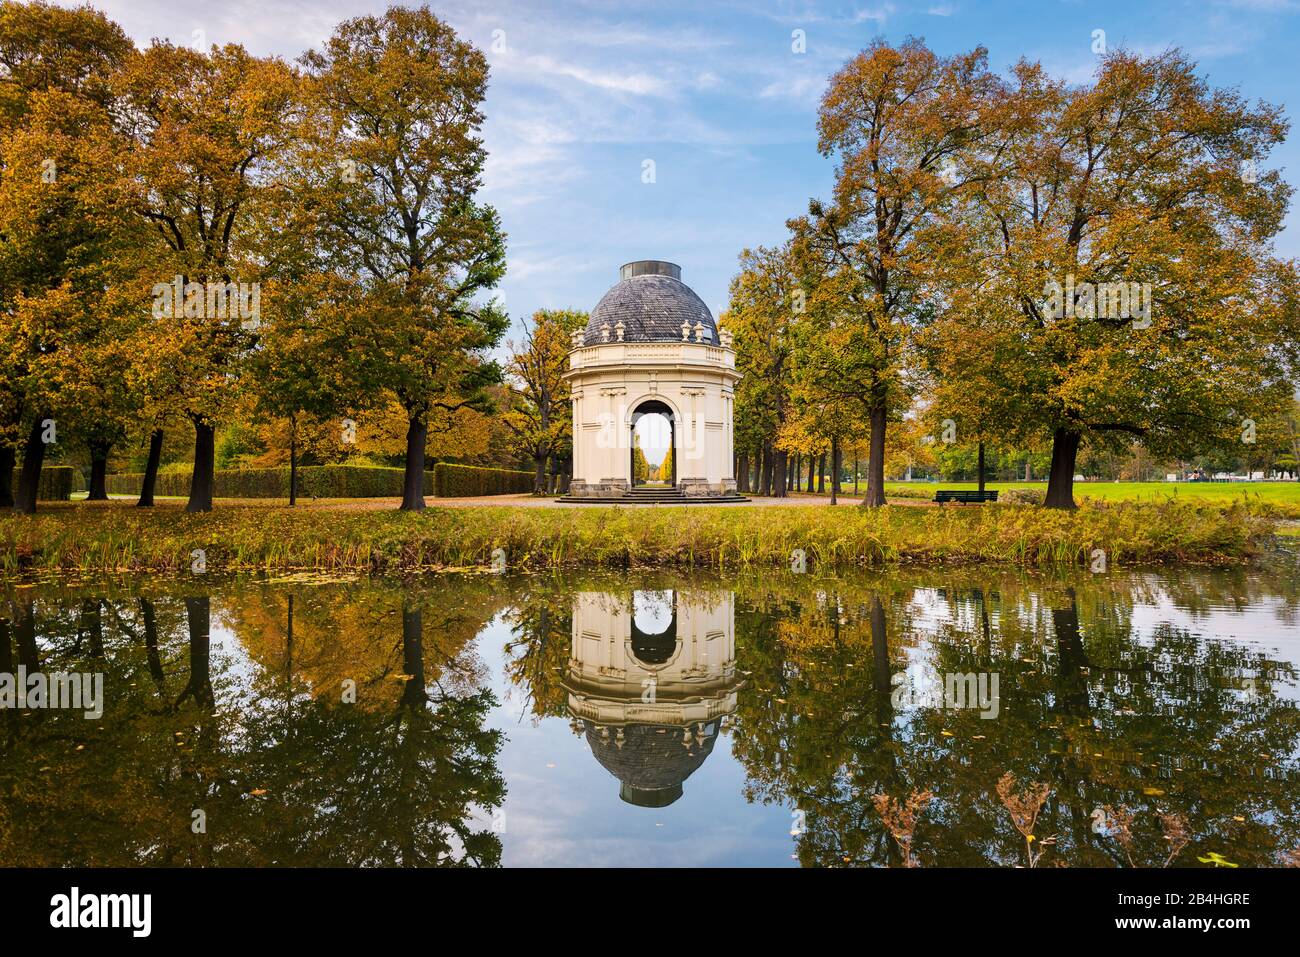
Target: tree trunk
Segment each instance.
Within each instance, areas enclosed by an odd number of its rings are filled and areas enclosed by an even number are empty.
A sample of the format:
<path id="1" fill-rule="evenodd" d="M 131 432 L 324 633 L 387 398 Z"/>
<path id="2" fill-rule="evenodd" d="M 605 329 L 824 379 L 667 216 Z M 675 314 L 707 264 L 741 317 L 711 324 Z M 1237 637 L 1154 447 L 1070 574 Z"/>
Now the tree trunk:
<path id="1" fill-rule="evenodd" d="M 1024 481 L 1028 482 L 1032 481 L 1031 461 L 1027 458 L 1025 464 L 1024 477 Z"/>
<path id="2" fill-rule="evenodd" d="M 78 627 L 77 648 L 84 637 L 87 641 L 89 656 L 100 660 L 104 657 L 103 630 L 103 605 L 101 599 L 86 599 L 82 601 Z"/>
<path id="3" fill-rule="evenodd" d="M 215 455 L 215 426 L 195 418 L 195 449 L 190 494 L 186 508 L 186 512 L 194 513 L 211 511 L 214 489 Z"/>
<path id="4" fill-rule="evenodd" d="M 773 454 L 774 463 L 773 467 L 774 473 L 774 493 L 776 497 L 787 497 L 788 457 L 788 453 L 783 450 L 775 450 Z"/>
<path id="5" fill-rule="evenodd" d="M 138 601 L 141 617 L 148 669 L 160 693 L 165 690 L 165 674 L 161 661 L 158 643 L 158 633 L 155 609 L 151 599 L 139 596 Z"/>
<path id="6" fill-rule="evenodd" d="M 761 477 L 760 484 L 761 494 L 766 497 L 771 496 L 773 489 L 773 482 L 774 464 L 771 446 L 769 442 L 764 442 L 761 452 Z"/>
<path id="7" fill-rule="evenodd" d="M 210 657 L 211 644 L 210 639 L 210 596 L 184 598 L 189 634 L 189 656 L 190 672 L 187 685 L 176 701 L 177 706 L 188 697 L 192 697 L 197 705 L 206 709 L 213 707 L 215 698 L 211 680 Z"/>
<path id="8" fill-rule="evenodd" d="M 978 490 L 982 495 L 985 490 L 985 443 L 981 441 L 978 447 L 978 463 L 977 467 L 978 473 Z"/>
<path id="9" fill-rule="evenodd" d="M 34 421 L 24 449 L 23 460 L 13 511 L 24 514 L 32 514 L 36 513 L 40 477 L 45 451 L 45 444 L 42 439 L 44 416 L 38 415 Z"/>
<path id="10" fill-rule="evenodd" d="M 859 460 L 856 454 L 854 460 L 854 496 L 856 497 L 859 493 Z"/>
<path id="11" fill-rule="evenodd" d="M 736 474 L 738 486 L 738 492 L 747 494 L 750 490 L 750 465 L 748 452 L 741 452 L 738 457 L 738 463 L 736 469 Z"/>
<path id="12" fill-rule="evenodd" d="M 296 507 L 297 497 L 297 436 L 296 417 L 290 416 L 290 423 L 291 428 L 289 502 L 290 507 Z"/>
<path id="13" fill-rule="evenodd" d="M 293 662 L 294 622 L 294 596 L 291 592 L 287 597 L 286 630 L 285 657 L 285 670 L 286 688 L 291 696 L 292 692 Z"/>
<path id="14" fill-rule="evenodd" d="M 156 429 L 151 433 L 149 451 L 139 499 L 136 507 L 153 507 L 157 478 L 163 445 L 164 434 L 162 429 Z"/>
<path id="15" fill-rule="evenodd" d="M 825 492 L 826 453 L 822 453 L 817 459 L 817 490 L 820 494 Z"/>
<path id="16" fill-rule="evenodd" d="M 1073 478 L 1075 471 L 1077 454 L 1081 437 L 1079 433 L 1059 427 L 1054 434 L 1051 465 L 1045 503 L 1048 508 L 1073 509 L 1077 507 L 1073 497 Z"/>
<path id="17" fill-rule="evenodd" d="M 887 410 L 882 404 L 870 410 L 870 430 L 867 493 L 862 505 L 869 507 L 878 507 L 885 505 L 884 482 L 884 457 L 887 421 Z"/>
<path id="18" fill-rule="evenodd" d="M 893 687 L 893 677 L 888 645 L 886 616 L 883 604 L 878 594 L 872 594 L 869 613 L 869 622 L 872 650 L 873 689 L 878 695 L 887 696 L 891 694 Z"/>
<path id="19" fill-rule="evenodd" d="M 106 485 L 107 461 L 112 443 L 106 442 L 91 442 L 89 446 L 91 457 L 91 470 L 87 501 L 104 501 L 108 500 Z"/>
<path id="20" fill-rule="evenodd" d="M 12 483 L 16 459 L 16 452 L 11 446 L 0 444 L 0 508 L 11 508 L 14 503 Z"/>
<path id="21" fill-rule="evenodd" d="M 13 625 L 14 638 L 16 643 L 18 662 L 32 672 L 40 670 L 40 655 L 36 637 L 35 604 L 32 600 L 19 600 L 12 603 Z"/>
<path id="22" fill-rule="evenodd" d="M 538 452 L 534 457 L 534 480 L 533 495 L 543 495 L 545 492 L 545 469 L 546 459 L 544 454 Z"/>
<path id="23" fill-rule="evenodd" d="M 426 422 L 417 417 L 412 417 L 409 421 L 405 464 L 403 500 L 399 510 L 412 511 L 423 510 L 425 506 L 423 490 L 425 456 L 428 427 Z"/>
<path id="24" fill-rule="evenodd" d="M 831 448 L 831 505 L 837 504 L 841 484 L 840 471 L 840 452 L 838 439 L 833 437 Z"/>
<path id="25" fill-rule="evenodd" d="M 402 641 L 404 674 L 406 678 L 401 697 L 402 704 L 409 707 L 418 707 L 424 705 L 428 699 L 426 689 L 422 639 L 423 633 L 422 609 L 413 605 L 403 604 L 403 628 Z"/>

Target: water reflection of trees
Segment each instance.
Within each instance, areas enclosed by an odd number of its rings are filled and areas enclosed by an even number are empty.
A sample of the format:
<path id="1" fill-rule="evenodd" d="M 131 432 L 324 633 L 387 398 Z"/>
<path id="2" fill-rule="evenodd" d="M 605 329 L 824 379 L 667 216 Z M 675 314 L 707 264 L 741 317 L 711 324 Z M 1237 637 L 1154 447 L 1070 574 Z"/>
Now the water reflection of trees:
<path id="1" fill-rule="evenodd" d="M 740 703 L 733 751 L 746 766 L 752 798 L 794 805 L 806 813 L 806 831 L 797 838 L 803 864 L 897 863 L 897 853 L 870 801 L 879 791 L 900 797 L 927 789 L 935 794 L 917 826 L 916 848 L 924 864 L 1023 864 L 1024 842 L 1012 827 L 993 787 L 1003 773 L 1050 784 L 1052 793 L 1038 823 L 1039 839 L 1056 835 L 1049 861 L 1105 866 L 1127 861 L 1115 841 L 1092 830 L 1092 812 L 1107 804 L 1135 810 L 1132 858 L 1141 865 L 1163 862 L 1168 849 L 1156 813 L 1173 811 L 1187 820 L 1192 840 L 1178 861 L 1185 864 L 1214 851 L 1239 864 L 1267 865 L 1297 843 L 1297 711 L 1276 693 L 1279 681 L 1295 684 L 1295 669 L 1245 644 L 1208 640 L 1166 624 L 1138 642 L 1131 623 L 1134 597 L 1149 601 L 1155 588 L 1181 602 L 1193 595 L 1202 610 L 1236 606 L 1236 576 L 1194 575 L 1175 580 L 1061 579 L 954 571 L 937 590 L 918 575 L 858 582 L 778 580 L 741 585 L 737 628 L 741 665 L 755 674 Z M 901 671 L 919 654 L 937 673 L 997 672 L 1000 676 L 1000 713 L 987 721 L 974 709 L 919 708 L 896 712 L 889 699 L 888 673 Z M 1266 587 L 1246 578 L 1255 594 L 1294 604 L 1294 585 Z"/>
<path id="2" fill-rule="evenodd" d="M 59 595 L 0 604 L 0 671 L 19 662 L 48 671 L 104 671 L 106 708 L 100 721 L 86 721 L 79 712 L 6 711 L 0 780 L 0 863 L 43 865 L 494 865 L 501 847 L 488 819 L 506 791 L 496 763 L 501 735 L 484 727 L 494 697 L 480 688 L 481 666 L 468 643 L 500 605 L 491 586 L 455 589 L 455 599 L 426 589 L 400 590 L 375 587 L 286 589 L 249 586 L 211 597 L 195 591 L 170 595 L 116 594 L 73 602 Z M 356 681 L 355 703 L 345 702 L 344 681 Z"/>
<path id="3" fill-rule="evenodd" d="M 1296 575 L 1238 569 L 1080 577 L 956 568 L 844 576 L 746 575 L 733 582 L 671 574 L 631 575 L 639 587 L 735 593 L 736 664 L 747 679 L 737 696 L 730 750 L 747 771 L 747 797 L 805 811 L 795 849 L 804 865 L 899 865 L 900 855 L 871 798 L 933 792 L 916 826 L 914 851 L 923 865 L 1023 865 L 1026 849 L 994 791 L 1002 773 L 1051 785 L 1037 835 L 1056 838 L 1042 862 L 1106 867 L 1129 861 L 1113 839 L 1093 831 L 1094 810 L 1109 805 L 1134 810 L 1132 859 L 1141 866 L 1163 862 L 1168 850 L 1155 812 L 1179 813 L 1191 832 L 1180 865 L 1216 853 L 1240 865 L 1268 865 L 1297 844 L 1297 711 L 1282 697 L 1297 684 L 1295 669 L 1258 642 L 1212 641 L 1197 634 L 1203 620 L 1223 632 L 1223 611 L 1270 615 L 1293 626 L 1300 604 Z M 501 847 L 487 817 L 505 796 L 496 760 L 501 737 L 484 726 L 493 703 L 472 639 L 499 610 L 508 609 L 507 673 L 536 719 L 568 716 L 564 679 L 571 650 L 573 594 L 578 588 L 627 595 L 629 576 L 471 578 L 400 588 L 368 583 L 245 585 L 208 594 L 195 588 L 17 589 L 0 598 L 0 669 L 105 671 L 106 713 L 97 723 L 69 713 L 6 710 L 0 723 L 0 864 L 495 864 Z M 946 673 L 997 672 L 1001 692 L 997 719 L 980 719 L 978 710 L 894 707 L 892 677 L 910 666 Z M 1136 606 L 1178 607 L 1184 623 L 1135 628 Z M 206 812 L 206 832 L 194 833 L 194 810 Z M 356 704 L 343 701 L 347 682 L 355 683 Z"/>

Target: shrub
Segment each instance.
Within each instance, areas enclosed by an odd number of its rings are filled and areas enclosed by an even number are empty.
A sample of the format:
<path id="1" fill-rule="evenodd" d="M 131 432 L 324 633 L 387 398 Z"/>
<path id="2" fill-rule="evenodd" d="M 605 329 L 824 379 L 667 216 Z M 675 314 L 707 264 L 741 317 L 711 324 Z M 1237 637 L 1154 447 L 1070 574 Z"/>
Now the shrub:
<path id="1" fill-rule="evenodd" d="M 434 468 L 434 494 L 439 497 L 463 497 L 532 492 L 535 475 L 529 472 L 439 463 Z"/>
<path id="2" fill-rule="evenodd" d="M 396 497 L 402 494 L 403 470 L 399 468 L 343 465 L 302 466 L 298 470 L 298 493 L 300 497 L 337 498 Z M 532 473 L 440 463 L 424 475 L 424 494 L 448 497 L 475 496 L 531 491 Z M 281 467 L 269 469 L 217 470 L 214 479 L 214 495 L 220 498 L 289 498 L 290 468 Z M 159 473 L 155 493 L 160 496 L 189 496 L 191 471 Z M 139 493 L 143 477 L 141 473 L 125 473 L 107 477 L 107 488 L 111 494 L 134 495 Z"/>
<path id="3" fill-rule="evenodd" d="M 323 498 L 390 497 L 402 494 L 402 469 L 390 468 L 328 465 L 324 466 L 303 466 L 298 469 L 298 492 L 299 496 Z M 290 471 L 288 467 L 262 469 L 216 470 L 214 477 L 214 493 L 216 497 L 239 498 L 289 498 Z M 163 472 L 158 475 L 155 491 L 158 496 L 189 496 L 192 471 L 188 470 Z M 125 473 L 107 477 L 107 484 L 109 493 L 134 495 L 139 493 L 143 477 L 142 473 Z M 431 486 L 430 477 L 426 472 L 426 493 Z"/>
<path id="4" fill-rule="evenodd" d="M 1000 491 L 999 502 L 1018 505 L 1043 505 L 1045 500 L 1045 492 L 1037 489 L 1019 488 Z"/>
<path id="5" fill-rule="evenodd" d="M 927 500 L 932 498 L 934 493 L 934 486 L 921 486 L 906 484 L 900 484 L 886 483 L 886 495 L 890 498 L 919 499 Z M 865 494 L 865 482 L 861 482 L 862 490 L 860 494 Z M 850 491 L 853 486 L 849 485 Z"/>
<path id="6" fill-rule="evenodd" d="M 38 500 L 47 501 L 68 501 L 72 492 L 84 489 L 84 481 L 78 469 L 72 466 L 43 466 L 38 485 Z M 11 487 L 16 493 L 19 479 L 19 470 L 15 469 L 11 479 Z"/>

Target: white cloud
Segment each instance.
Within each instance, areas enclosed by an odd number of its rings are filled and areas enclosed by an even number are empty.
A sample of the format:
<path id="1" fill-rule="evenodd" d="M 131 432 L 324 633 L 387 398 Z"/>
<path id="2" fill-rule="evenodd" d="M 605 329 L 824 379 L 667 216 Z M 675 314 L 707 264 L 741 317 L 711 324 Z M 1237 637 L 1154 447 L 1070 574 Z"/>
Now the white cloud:
<path id="1" fill-rule="evenodd" d="M 566 77 L 603 90 L 640 95 L 666 95 L 671 92 L 669 86 L 661 79 L 642 72 L 620 73 L 585 67 L 575 62 L 563 62 L 544 55 L 530 56 L 524 60 L 525 70 L 562 77 Z"/>

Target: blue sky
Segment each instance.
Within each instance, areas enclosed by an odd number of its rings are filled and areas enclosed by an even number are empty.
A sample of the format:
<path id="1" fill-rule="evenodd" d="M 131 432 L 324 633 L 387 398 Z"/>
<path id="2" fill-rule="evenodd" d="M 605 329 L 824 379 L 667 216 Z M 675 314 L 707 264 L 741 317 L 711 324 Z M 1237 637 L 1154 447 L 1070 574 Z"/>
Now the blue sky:
<path id="1" fill-rule="evenodd" d="M 976 2 L 969 0 L 863 3 L 603 2 L 506 2 L 457 0 L 430 6 L 489 56 L 492 72 L 484 133 L 490 153 L 483 196 L 500 210 L 509 238 L 509 272 L 502 289 L 508 310 L 517 317 L 542 307 L 592 308 L 626 260 L 664 258 L 683 265 L 683 277 L 717 313 L 725 304 L 727 286 L 742 247 L 781 241 L 786 218 L 805 209 L 809 197 L 828 194 L 834 168 L 815 151 L 815 108 L 828 76 L 874 37 L 922 36 L 940 54 L 987 46 L 992 67 L 1002 70 L 1022 56 L 1040 61 L 1056 75 L 1083 82 L 1094 68 L 1093 30 L 1105 30 L 1107 44 L 1152 53 L 1177 45 L 1196 59 L 1212 84 L 1238 88 L 1244 96 L 1282 104 L 1292 116 L 1300 105 L 1300 0 L 1202 0 L 1198 2 Z M 92 0 L 141 44 L 156 36 L 188 43 L 198 29 L 209 43 L 241 42 L 253 52 L 293 57 L 327 37 L 338 20 L 389 5 L 361 0 Z M 1270 162 L 1295 184 L 1300 156 L 1295 132 Z M 1300 214 L 1293 212 L 1277 248 L 1286 256 L 1300 256 Z M 806 53 L 791 50 L 794 30 L 805 31 Z M 655 183 L 641 182 L 646 160 L 654 162 Z"/>

